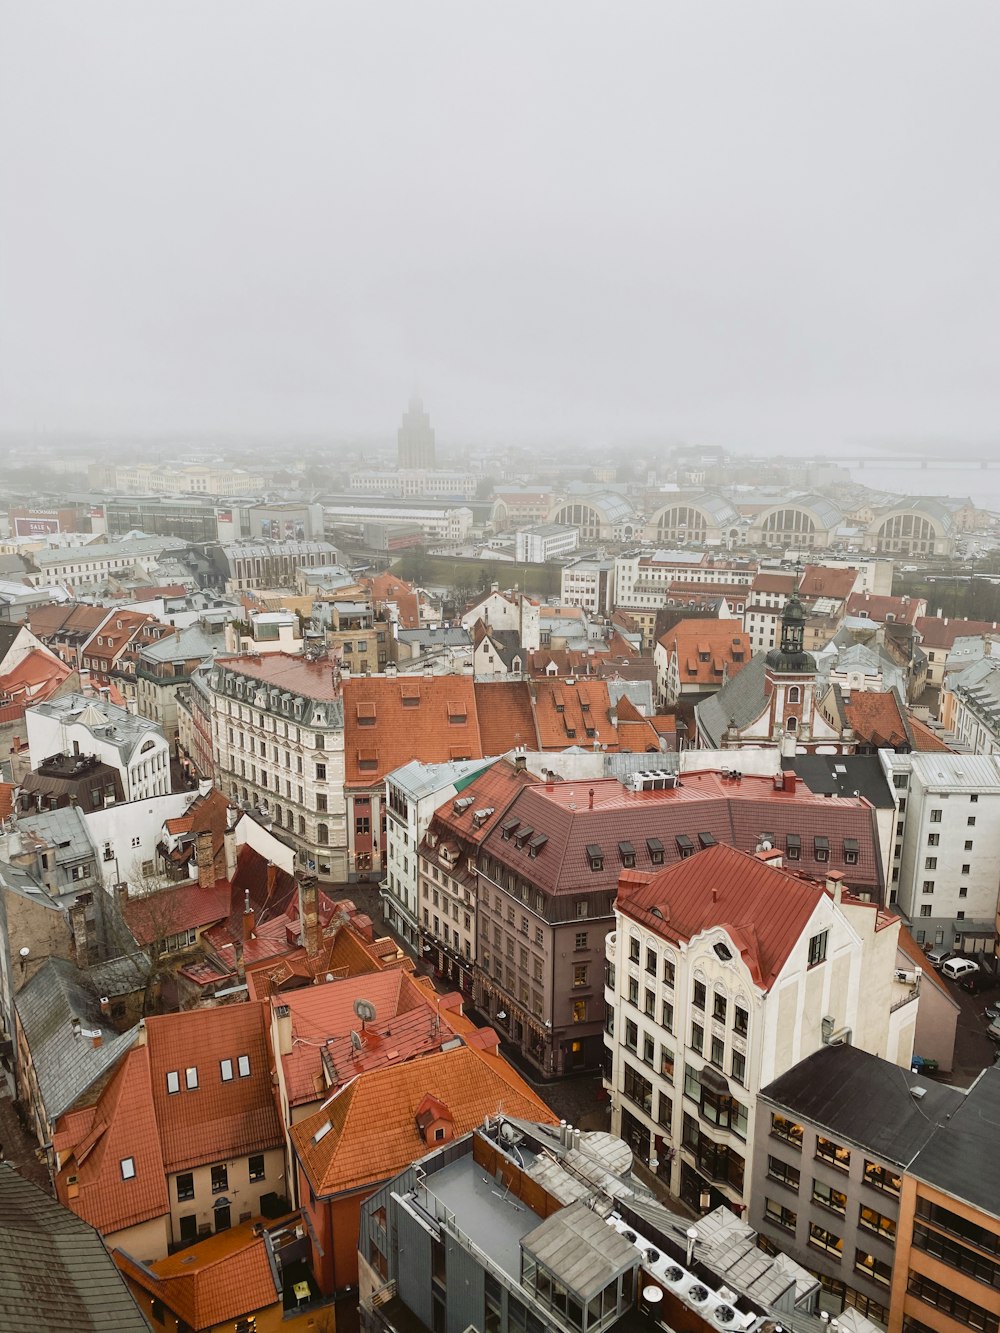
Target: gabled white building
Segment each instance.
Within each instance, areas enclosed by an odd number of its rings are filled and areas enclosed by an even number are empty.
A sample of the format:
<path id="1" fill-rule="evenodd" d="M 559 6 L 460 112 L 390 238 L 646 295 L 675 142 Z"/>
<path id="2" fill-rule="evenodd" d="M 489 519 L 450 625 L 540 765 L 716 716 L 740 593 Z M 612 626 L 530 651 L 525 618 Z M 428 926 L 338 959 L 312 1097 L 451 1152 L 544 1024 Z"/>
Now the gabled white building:
<path id="1" fill-rule="evenodd" d="M 95 755 L 103 762 L 119 771 L 126 801 L 140 800 L 171 792 L 170 748 L 160 726 L 104 699 L 99 702 L 85 696 L 73 694 L 36 705 L 25 712 L 27 732 L 33 767 L 54 754 Z"/>
<path id="2" fill-rule="evenodd" d="M 607 939 L 605 1082 L 612 1099 L 612 1127 L 693 1209 L 744 1204 L 750 1178 L 745 1174 L 758 1090 L 829 1041 L 847 1041 L 907 1068 L 912 1054 L 920 977 L 897 971 L 898 918 L 844 893 L 839 874 L 819 884 L 784 871 L 774 850 L 748 854 L 720 844 L 706 848 L 652 877 L 624 871 L 620 877 L 614 931 Z"/>

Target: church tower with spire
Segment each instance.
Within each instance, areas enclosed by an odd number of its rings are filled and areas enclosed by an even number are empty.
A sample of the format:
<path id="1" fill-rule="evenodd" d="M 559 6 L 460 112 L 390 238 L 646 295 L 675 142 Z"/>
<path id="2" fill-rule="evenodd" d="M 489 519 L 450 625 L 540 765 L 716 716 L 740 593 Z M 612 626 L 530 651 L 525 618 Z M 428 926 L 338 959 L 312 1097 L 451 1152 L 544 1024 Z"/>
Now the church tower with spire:
<path id="1" fill-rule="evenodd" d="M 770 735 L 779 739 L 784 753 L 794 754 L 801 740 L 812 737 L 817 703 L 816 697 L 817 665 L 814 657 L 803 649 L 806 614 L 797 592 L 793 592 L 785 606 L 782 617 L 780 645 L 766 653 L 766 686 L 770 702 Z"/>

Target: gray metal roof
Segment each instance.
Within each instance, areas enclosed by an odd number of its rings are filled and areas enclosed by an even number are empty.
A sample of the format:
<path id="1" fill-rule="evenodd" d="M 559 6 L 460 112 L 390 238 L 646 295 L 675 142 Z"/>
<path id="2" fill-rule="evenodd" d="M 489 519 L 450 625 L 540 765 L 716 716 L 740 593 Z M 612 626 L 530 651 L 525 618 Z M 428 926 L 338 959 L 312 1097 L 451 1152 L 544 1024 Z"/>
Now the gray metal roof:
<path id="1" fill-rule="evenodd" d="M 762 712 L 766 704 L 765 680 L 768 654 L 762 652 L 754 655 L 744 668 L 721 689 L 696 705 L 695 712 L 699 729 L 710 739 L 714 747 L 719 748 L 731 718 L 741 730 L 750 725 Z"/>
<path id="2" fill-rule="evenodd" d="M 127 1052 L 135 1038 L 135 1029 L 120 1035 L 105 1022 L 100 1012 L 99 997 L 88 976 L 71 962 L 50 957 L 15 997 L 15 1009 L 29 1048 L 46 1116 L 51 1124 Z M 94 1045 L 94 1038 L 83 1035 L 83 1031 L 100 1034 L 100 1045 Z M 74 1019 L 79 1020 L 79 1034 L 74 1025 Z"/>
<path id="3" fill-rule="evenodd" d="M 531 1255 L 585 1304 L 620 1275 L 638 1267 L 639 1257 L 636 1248 L 582 1201 L 577 1201 L 552 1214 L 521 1241 L 523 1251 Z"/>
<path id="4" fill-rule="evenodd" d="M 194 624 L 176 633 L 167 635 L 158 641 L 147 645 L 142 648 L 140 656 L 143 661 L 158 662 L 184 661 L 197 657 L 207 660 L 221 645 L 221 636 L 210 635 L 199 624 Z"/>
<path id="5" fill-rule="evenodd" d="M 837 1139 L 859 1147 L 897 1165 L 906 1166 L 929 1139 L 938 1124 L 947 1121 L 963 1103 L 964 1093 L 881 1059 L 852 1045 L 824 1045 L 762 1090 L 759 1096 L 791 1112 L 793 1116 L 819 1127 Z M 924 1095 L 917 1099 L 911 1089 L 924 1088 Z M 996 1181 L 1000 1187 L 1000 1169 Z"/>
<path id="6" fill-rule="evenodd" d="M 18 825 L 21 830 L 35 835 L 57 849 L 57 863 L 68 862 L 88 856 L 95 857 L 96 853 L 85 818 L 80 808 L 75 806 L 68 806 L 18 817 Z"/>
<path id="7" fill-rule="evenodd" d="M 102 727 L 111 729 L 101 733 L 101 739 L 115 746 L 127 762 L 138 745 L 151 736 L 162 738 L 162 730 L 155 722 L 130 713 L 128 709 L 104 700 L 98 703 L 92 698 L 77 693 L 34 705 L 32 711 L 42 716 L 55 719 L 65 724 L 80 724 L 91 729 Z"/>
<path id="8" fill-rule="evenodd" d="M 878 755 L 823 755 L 798 754 L 781 760 L 781 768 L 794 770 L 810 790 L 816 794 L 849 797 L 857 793 L 881 810 L 894 808 L 895 800 Z"/>
<path id="9" fill-rule="evenodd" d="M 659 514 L 676 507 L 696 508 L 702 511 L 710 525 L 722 527 L 741 523 L 741 516 L 729 499 L 719 493 L 706 491 L 692 494 L 679 492 L 664 496 L 662 504 L 658 504 L 650 517 L 650 522 L 654 524 Z"/>
<path id="10" fill-rule="evenodd" d="M 98 1333 L 148 1333 L 148 1326 L 97 1231 L 5 1164 L 0 1164 L 0 1248 L 5 1260 L 0 1266 L 0 1333 Z"/>
<path id="11" fill-rule="evenodd" d="M 488 759 L 452 761 L 432 764 L 414 760 L 387 775 L 387 779 L 413 799 L 420 799 L 440 791 L 445 787 L 456 784 L 481 772 L 495 761 Z"/>
<path id="12" fill-rule="evenodd" d="M 103 543 L 96 542 L 78 546 L 43 549 L 32 554 L 32 559 L 38 568 L 67 562 L 84 563 L 94 560 L 106 560 L 155 555 L 162 551 L 185 549 L 190 543 L 176 537 L 143 535 L 115 543 Z"/>

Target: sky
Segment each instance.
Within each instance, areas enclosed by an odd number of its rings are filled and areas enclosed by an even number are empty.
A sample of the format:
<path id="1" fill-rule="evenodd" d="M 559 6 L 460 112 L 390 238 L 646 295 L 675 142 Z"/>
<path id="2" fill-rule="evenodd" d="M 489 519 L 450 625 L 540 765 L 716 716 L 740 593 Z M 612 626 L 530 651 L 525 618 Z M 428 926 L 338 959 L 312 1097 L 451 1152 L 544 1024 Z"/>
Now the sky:
<path id="1" fill-rule="evenodd" d="M 995 0 L 775 0 L 444 2 L 436 0 L 0 0 L 0 429 L 37 431 L 393 434 L 410 392 L 419 387 L 442 441 L 697 442 L 812 452 L 886 439 L 1000 442 L 1000 152 L 1000 7 Z"/>

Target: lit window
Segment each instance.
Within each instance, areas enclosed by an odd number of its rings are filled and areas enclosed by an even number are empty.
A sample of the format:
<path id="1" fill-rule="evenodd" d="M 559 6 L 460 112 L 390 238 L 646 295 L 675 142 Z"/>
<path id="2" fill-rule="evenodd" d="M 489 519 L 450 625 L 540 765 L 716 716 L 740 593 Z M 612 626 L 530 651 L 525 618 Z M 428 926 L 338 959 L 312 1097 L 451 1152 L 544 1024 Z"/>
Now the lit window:
<path id="1" fill-rule="evenodd" d="M 136 1174 L 134 1160 L 132 1157 L 126 1157 L 120 1161 L 121 1176 L 123 1180 L 128 1180 L 134 1178 Z"/>

